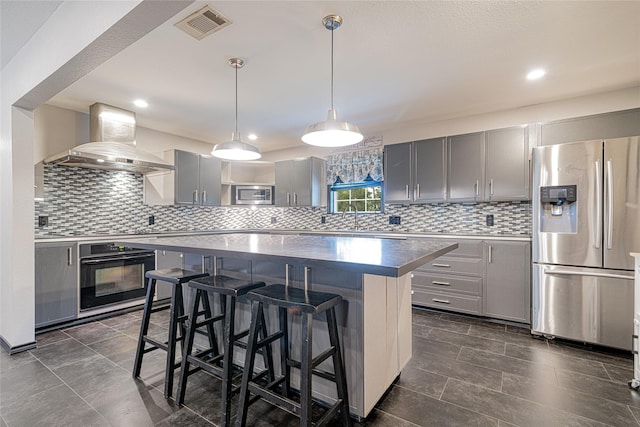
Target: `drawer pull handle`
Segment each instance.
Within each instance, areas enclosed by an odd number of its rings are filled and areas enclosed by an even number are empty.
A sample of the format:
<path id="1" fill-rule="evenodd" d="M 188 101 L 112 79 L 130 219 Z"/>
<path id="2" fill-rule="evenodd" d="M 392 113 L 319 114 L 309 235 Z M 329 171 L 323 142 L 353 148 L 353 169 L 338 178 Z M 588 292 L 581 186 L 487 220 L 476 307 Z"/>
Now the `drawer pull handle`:
<path id="1" fill-rule="evenodd" d="M 448 264 L 437 263 L 433 263 L 432 266 L 434 267 L 449 268 L 452 266 Z"/>
<path id="2" fill-rule="evenodd" d="M 450 301 L 436 298 L 433 298 L 432 301 L 436 303 L 449 304 L 450 304 Z"/>
<path id="3" fill-rule="evenodd" d="M 437 285 L 446 286 L 450 286 L 450 284 L 449 282 L 437 281 L 433 280 L 435 281 L 432 281 L 432 284 Z"/>

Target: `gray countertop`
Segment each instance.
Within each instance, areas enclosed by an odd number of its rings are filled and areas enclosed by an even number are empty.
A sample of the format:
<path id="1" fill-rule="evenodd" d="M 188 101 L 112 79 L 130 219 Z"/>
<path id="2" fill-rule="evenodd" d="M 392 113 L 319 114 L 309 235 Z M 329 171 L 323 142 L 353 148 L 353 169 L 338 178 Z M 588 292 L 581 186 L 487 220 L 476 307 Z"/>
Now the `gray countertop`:
<path id="1" fill-rule="evenodd" d="M 143 237 L 162 237 L 223 234 L 236 233 L 241 234 L 254 233 L 278 235 L 303 235 L 363 237 L 406 238 L 450 239 L 493 240 L 524 241 L 531 241 L 531 235 L 485 235 L 430 233 L 405 233 L 365 230 L 300 230 L 278 229 L 238 229 L 236 230 L 213 230 L 191 231 L 181 231 L 135 234 L 105 234 L 61 236 L 57 235 L 35 235 L 35 242 L 86 242 L 113 241 L 117 239 L 135 239 Z"/>
<path id="2" fill-rule="evenodd" d="M 307 266 L 327 267 L 378 275 L 398 277 L 408 273 L 420 266 L 458 247 L 457 243 L 453 241 L 422 239 L 364 238 L 358 237 L 247 233 L 202 235 L 165 237 L 142 237 L 116 242 L 148 249 L 155 249 L 206 255 L 227 256 L 258 261 L 273 261 L 287 263 L 301 263 Z"/>

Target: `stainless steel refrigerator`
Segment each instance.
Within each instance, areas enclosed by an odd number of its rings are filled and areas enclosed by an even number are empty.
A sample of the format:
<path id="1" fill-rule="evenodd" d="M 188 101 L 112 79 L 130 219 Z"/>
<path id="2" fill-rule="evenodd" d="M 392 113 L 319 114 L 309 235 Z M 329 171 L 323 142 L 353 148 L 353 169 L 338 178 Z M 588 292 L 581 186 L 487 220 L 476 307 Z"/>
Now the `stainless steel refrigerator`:
<path id="1" fill-rule="evenodd" d="M 632 137 L 561 144 L 534 148 L 533 155 L 534 184 L 533 189 L 533 261 L 532 333 L 630 350 L 632 346 L 633 316 L 633 259 L 628 253 L 640 251 L 640 145 L 638 137 Z"/>

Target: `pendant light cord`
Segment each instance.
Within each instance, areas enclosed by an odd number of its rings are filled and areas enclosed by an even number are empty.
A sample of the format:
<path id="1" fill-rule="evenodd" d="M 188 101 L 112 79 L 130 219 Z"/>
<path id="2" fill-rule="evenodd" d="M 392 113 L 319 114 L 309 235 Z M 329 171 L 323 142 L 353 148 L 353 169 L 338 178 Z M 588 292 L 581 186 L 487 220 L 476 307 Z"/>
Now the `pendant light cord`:
<path id="1" fill-rule="evenodd" d="M 237 64 L 234 66 L 235 70 L 235 132 L 237 136 L 238 134 L 238 66 Z"/>
<path id="2" fill-rule="evenodd" d="M 334 24 L 332 24 L 331 31 L 331 108 L 333 111 L 334 107 L 334 67 L 333 63 L 334 59 Z"/>

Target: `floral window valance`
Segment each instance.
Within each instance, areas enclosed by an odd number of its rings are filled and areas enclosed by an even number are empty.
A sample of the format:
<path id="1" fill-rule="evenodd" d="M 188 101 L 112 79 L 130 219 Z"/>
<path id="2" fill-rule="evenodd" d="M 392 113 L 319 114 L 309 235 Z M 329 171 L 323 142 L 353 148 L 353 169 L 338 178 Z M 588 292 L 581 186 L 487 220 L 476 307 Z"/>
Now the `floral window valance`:
<path id="1" fill-rule="evenodd" d="M 371 180 L 376 181 L 383 181 L 383 149 L 381 137 L 369 137 L 349 150 L 336 153 L 330 155 L 326 157 L 327 167 L 327 174 L 326 179 L 327 185 L 332 185 L 337 182 L 343 184 L 351 184 L 360 183 Z"/>

